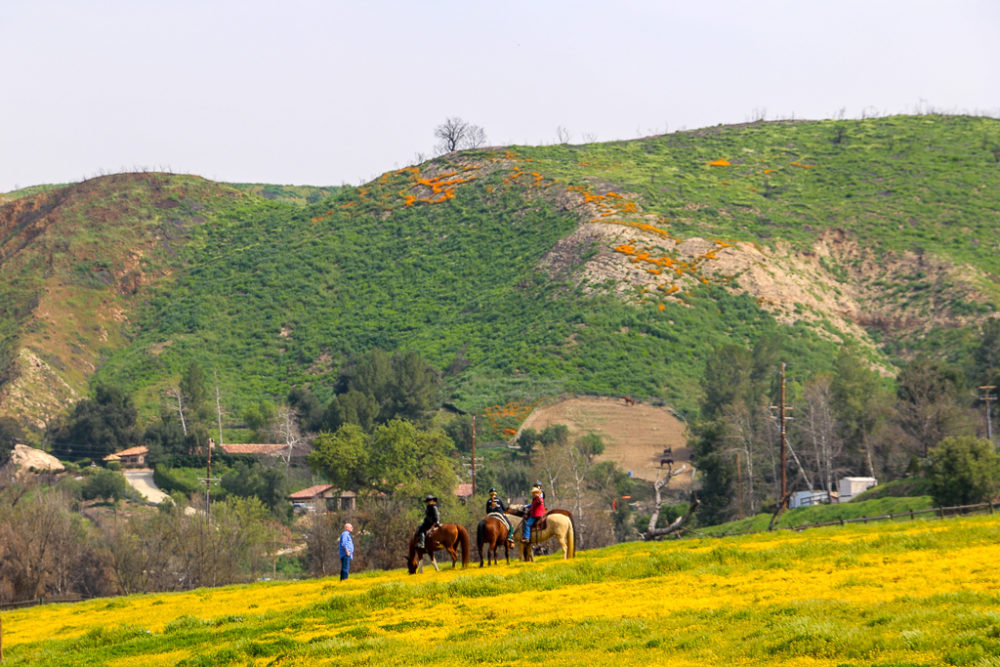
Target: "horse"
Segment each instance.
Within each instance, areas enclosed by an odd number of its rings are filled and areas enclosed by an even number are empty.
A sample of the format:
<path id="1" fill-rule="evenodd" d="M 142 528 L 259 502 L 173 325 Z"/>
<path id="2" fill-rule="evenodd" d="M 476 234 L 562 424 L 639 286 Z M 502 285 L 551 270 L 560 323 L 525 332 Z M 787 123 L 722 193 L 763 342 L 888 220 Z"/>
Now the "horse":
<path id="1" fill-rule="evenodd" d="M 507 539 L 508 535 L 508 526 L 503 520 L 488 514 L 477 526 L 477 546 L 480 556 L 480 567 L 484 567 L 484 543 L 486 547 L 486 563 L 491 564 L 497 564 L 497 548 L 502 543 L 505 551 L 505 555 L 508 565 L 510 561 L 509 550 Z"/>
<path id="2" fill-rule="evenodd" d="M 417 548 L 418 534 L 414 534 L 410 541 L 407 562 L 409 574 L 414 574 L 419 570 L 422 574 L 422 558 L 428 553 L 435 570 L 439 572 L 439 568 L 434 553 L 438 549 L 444 548 L 452 558 L 454 570 L 458 557 L 456 545 L 461 549 L 462 567 L 467 567 L 469 558 L 469 536 L 467 530 L 462 525 L 451 523 L 446 523 L 441 525 L 436 529 L 427 533 L 425 541 L 425 549 Z"/>
<path id="3" fill-rule="evenodd" d="M 525 542 L 520 526 L 514 528 L 514 539 L 520 545 L 522 561 L 530 562 L 534 561 L 533 546 L 555 537 L 559 541 L 564 559 L 575 557 L 575 527 L 571 512 L 566 510 L 553 509 L 546 514 L 544 520 L 545 524 L 542 529 L 538 529 L 539 522 L 534 526 L 529 540 Z M 510 513 L 522 517 L 527 506 L 511 506 Z"/>

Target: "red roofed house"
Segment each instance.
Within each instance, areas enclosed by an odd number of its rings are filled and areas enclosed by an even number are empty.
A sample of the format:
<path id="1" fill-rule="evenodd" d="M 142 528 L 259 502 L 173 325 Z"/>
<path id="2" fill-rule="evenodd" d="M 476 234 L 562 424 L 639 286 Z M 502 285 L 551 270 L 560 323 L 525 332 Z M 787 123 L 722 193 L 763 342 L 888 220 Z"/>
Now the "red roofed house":
<path id="1" fill-rule="evenodd" d="M 271 456 L 288 460 L 290 450 L 292 460 L 299 459 L 303 459 L 307 456 L 308 452 L 305 448 L 293 445 L 290 449 L 289 444 L 223 444 L 220 449 L 227 454 L 236 455 Z"/>
<path id="2" fill-rule="evenodd" d="M 459 483 L 453 494 L 460 500 L 465 501 L 472 497 L 473 493 L 473 485 L 470 483 Z"/>
<path id="3" fill-rule="evenodd" d="M 148 453 L 148 448 L 145 446 L 138 446 L 116 452 L 105 456 L 103 460 L 109 462 L 115 461 L 120 462 L 123 467 L 128 468 L 138 468 L 143 467 L 147 464 L 145 458 Z"/>
<path id="4" fill-rule="evenodd" d="M 288 496 L 294 507 L 304 508 L 311 512 L 320 512 L 340 510 L 355 510 L 357 493 L 351 491 L 341 491 L 328 483 L 309 487 L 293 493 Z"/>

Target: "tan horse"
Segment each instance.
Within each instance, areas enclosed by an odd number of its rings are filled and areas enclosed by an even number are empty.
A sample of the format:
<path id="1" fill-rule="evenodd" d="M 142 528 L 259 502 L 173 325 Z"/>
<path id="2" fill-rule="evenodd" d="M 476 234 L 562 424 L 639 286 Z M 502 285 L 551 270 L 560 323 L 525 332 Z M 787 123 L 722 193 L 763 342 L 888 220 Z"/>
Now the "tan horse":
<path id="1" fill-rule="evenodd" d="M 520 548 L 522 560 L 529 562 L 533 561 L 533 546 L 544 542 L 552 538 L 558 539 L 563 553 L 563 559 L 567 559 L 575 556 L 575 532 L 572 516 L 566 510 L 552 510 L 545 516 L 545 527 L 540 531 L 536 528 L 532 532 L 530 540 L 526 542 L 523 538 L 523 529 L 520 523 L 515 524 L 513 537 Z M 521 517 L 525 507 L 512 506 L 511 513 Z"/>

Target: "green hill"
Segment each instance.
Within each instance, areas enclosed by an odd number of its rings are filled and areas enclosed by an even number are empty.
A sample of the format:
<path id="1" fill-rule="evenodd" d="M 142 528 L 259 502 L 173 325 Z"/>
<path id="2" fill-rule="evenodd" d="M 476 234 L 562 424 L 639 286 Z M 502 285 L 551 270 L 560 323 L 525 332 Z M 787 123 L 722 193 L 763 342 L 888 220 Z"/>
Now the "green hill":
<path id="1" fill-rule="evenodd" d="M 919 349 L 959 358 L 1000 303 L 1000 121 L 989 118 L 920 116 L 843 121 L 752 123 L 611 143 L 465 151 L 384 175 L 359 189 L 232 186 L 168 174 L 122 174 L 20 196 L 0 206 L 0 348 L 2 411 L 39 426 L 83 392 L 94 378 L 124 386 L 149 414 L 192 359 L 217 372 L 225 406 L 231 414 L 264 397 L 283 397 L 290 387 L 305 386 L 327 399 L 338 371 L 351 355 L 373 348 L 415 350 L 444 372 L 450 402 L 471 411 L 515 399 L 535 399 L 569 391 L 663 400 L 688 414 L 698 405 L 698 378 L 711 349 L 726 341 L 752 344 L 763 335 L 783 333 L 787 355 L 803 371 L 827 369 L 835 347 L 852 342 L 886 370 Z"/>

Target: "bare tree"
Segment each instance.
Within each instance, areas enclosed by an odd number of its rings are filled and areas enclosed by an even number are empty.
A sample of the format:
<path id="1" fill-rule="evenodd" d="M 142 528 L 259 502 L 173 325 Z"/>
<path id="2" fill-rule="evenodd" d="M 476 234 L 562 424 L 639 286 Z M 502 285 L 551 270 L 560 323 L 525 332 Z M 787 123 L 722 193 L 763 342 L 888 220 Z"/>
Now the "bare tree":
<path id="1" fill-rule="evenodd" d="M 445 122 L 435 128 L 434 134 L 439 140 L 436 150 L 440 154 L 448 153 L 457 150 L 480 147 L 486 144 L 486 131 L 481 127 L 467 122 L 459 117 L 448 117 Z"/>
<path id="2" fill-rule="evenodd" d="M 276 422 L 273 426 L 272 431 L 276 440 L 288 446 L 288 450 L 285 460 L 286 468 L 289 466 L 294 452 L 294 448 L 303 440 L 300 432 L 297 411 L 293 408 L 284 406 L 279 409 Z"/>
<path id="3" fill-rule="evenodd" d="M 805 385 L 804 390 L 805 409 L 803 415 L 796 423 L 796 429 L 804 446 L 804 454 L 818 487 L 828 492 L 832 490 L 835 476 L 839 471 L 837 461 L 843 450 L 843 442 L 838 436 L 838 424 L 833 412 L 833 402 L 830 376 L 821 376 Z"/>
<path id="4" fill-rule="evenodd" d="M 557 139 L 559 144 L 568 144 L 570 140 L 570 134 L 567 128 L 561 125 L 556 128 Z"/>

